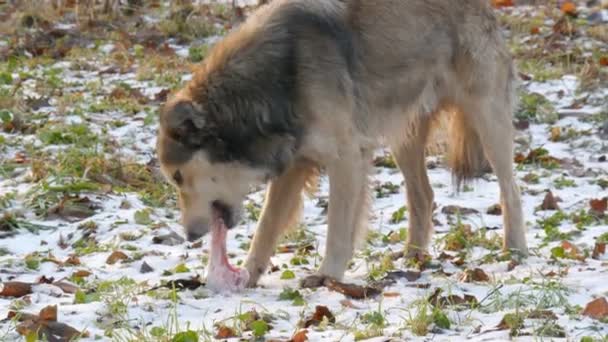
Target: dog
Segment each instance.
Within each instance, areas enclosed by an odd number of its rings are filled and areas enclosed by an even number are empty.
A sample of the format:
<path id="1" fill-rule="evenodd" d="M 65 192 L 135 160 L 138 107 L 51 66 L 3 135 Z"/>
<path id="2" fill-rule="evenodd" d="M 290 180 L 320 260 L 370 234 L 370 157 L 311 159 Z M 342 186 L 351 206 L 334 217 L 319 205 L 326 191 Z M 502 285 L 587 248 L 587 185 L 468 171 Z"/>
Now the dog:
<path id="1" fill-rule="evenodd" d="M 162 172 L 178 191 L 183 224 L 189 240 L 196 240 L 208 232 L 211 216 L 218 213 L 230 229 L 238 223 L 244 198 L 253 186 L 268 183 L 264 205 L 245 264 L 250 276 L 250 286 L 254 286 L 265 271 L 281 233 L 298 222 L 303 192 L 313 190 L 320 170 L 326 172 L 330 183 L 326 253 L 317 272 L 302 280 L 303 286 L 317 283 L 327 277 L 342 279 L 367 224 L 370 199 L 368 178 L 375 149 L 387 146 L 405 179 L 409 218 L 407 256 L 416 256 L 427 251 L 432 231 L 433 192 L 426 171 L 425 156 L 435 130 L 446 128 L 447 162 L 458 186 L 491 170 L 496 174 L 500 188 L 504 223 L 504 249 L 528 253 L 520 194 L 513 172 L 513 111 L 516 104 L 516 70 L 488 0 L 275 0 L 261 7 L 213 47 L 186 85 L 168 99 L 161 109 L 157 146 Z"/>

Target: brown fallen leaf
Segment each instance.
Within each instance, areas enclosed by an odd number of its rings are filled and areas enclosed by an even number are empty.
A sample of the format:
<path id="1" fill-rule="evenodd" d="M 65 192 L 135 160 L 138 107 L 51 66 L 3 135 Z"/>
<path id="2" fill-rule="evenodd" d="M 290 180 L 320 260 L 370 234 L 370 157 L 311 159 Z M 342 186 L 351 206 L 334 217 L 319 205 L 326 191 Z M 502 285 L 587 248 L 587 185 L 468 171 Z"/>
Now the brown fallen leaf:
<path id="1" fill-rule="evenodd" d="M 401 295 L 400 293 L 396 292 L 384 292 L 383 295 L 383 297 L 390 298 L 400 297 Z"/>
<path id="2" fill-rule="evenodd" d="M 14 297 L 19 298 L 32 293 L 32 284 L 23 282 L 13 281 L 8 282 L 0 283 L 0 296 L 7 297 Z"/>
<path id="3" fill-rule="evenodd" d="M 514 259 L 510 261 L 507 267 L 508 271 L 512 271 L 514 269 L 521 264 L 520 263 L 520 262 Z"/>
<path id="4" fill-rule="evenodd" d="M 438 288 L 428 299 L 429 303 L 434 306 L 442 308 L 449 306 L 460 306 L 469 308 L 478 304 L 476 297 L 466 294 L 464 296 L 452 295 L 444 296 L 440 296 L 442 292 L 442 288 Z"/>
<path id="5" fill-rule="evenodd" d="M 74 255 L 70 255 L 63 263 L 64 265 L 75 266 L 77 266 L 81 264 L 80 260 L 79 260 L 78 256 Z"/>
<path id="6" fill-rule="evenodd" d="M 363 286 L 352 284 L 343 283 L 329 278 L 325 278 L 323 285 L 329 289 L 343 294 L 348 297 L 354 299 L 361 299 L 372 298 L 377 296 L 383 292 L 376 288 L 367 286 Z"/>
<path id="7" fill-rule="evenodd" d="M 128 259 L 128 256 L 123 252 L 119 251 L 115 251 L 107 258 L 106 263 L 112 265 L 119 261 Z"/>
<path id="8" fill-rule="evenodd" d="M 489 215 L 493 215 L 497 216 L 502 215 L 502 208 L 500 204 L 494 204 L 487 209 L 486 213 Z"/>
<path id="9" fill-rule="evenodd" d="M 492 0 L 492 2 L 493 6 L 497 8 L 506 7 L 510 7 L 514 6 L 513 0 Z"/>
<path id="10" fill-rule="evenodd" d="M 479 211 L 475 209 L 462 207 L 455 205 L 447 205 L 449 206 L 444 206 L 441 211 L 443 214 L 450 215 L 457 215 L 455 214 L 463 215 L 467 215 L 479 213 Z"/>
<path id="11" fill-rule="evenodd" d="M 237 337 L 236 332 L 231 328 L 221 325 L 219 327 L 215 336 L 216 339 L 224 339 Z"/>
<path id="12" fill-rule="evenodd" d="M 486 282 L 490 280 L 488 275 L 480 268 L 477 268 L 473 269 L 466 269 L 460 276 L 460 280 L 467 283 L 474 282 Z"/>
<path id="13" fill-rule="evenodd" d="M 72 294 L 76 293 L 79 289 L 79 287 L 71 283 L 64 281 L 58 281 L 51 284 L 58 287 L 65 293 Z"/>
<path id="14" fill-rule="evenodd" d="M 531 310 L 526 316 L 527 318 L 532 319 L 557 320 L 558 319 L 557 315 L 553 312 L 550 310 Z"/>
<path id="15" fill-rule="evenodd" d="M 567 1 L 562 4 L 561 9 L 562 13 L 574 16 L 577 14 L 577 9 L 575 3 L 571 1 Z"/>
<path id="16" fill-rule="evenodd" d="M 577 246 L 570 242 L 566 240 L 563 240 L 561 246 L 563 249 L 566 255 L 566 257 L 574 260 L 585 261 L 586 257 L 585 256 Z"/>
<path id="17" fill-rule="evenodd" d="M 593 214 L 599 217 L 604 217 L 605 214 L 608 209 L 608 197 L 605 197 L 601 199 L 591 199 L 589 204 L 590 204 L 592 214 Z"/>
<path id="18" fill-rule="evenodd" d="M 335 323 L 335 317 L 327 307 L 320 305 L 316 305 L 315 311 L 311 317 L 305 320 L 304 324 L 304 328 L 307 328 L 311 326 L 318 326 L 325 318 L 331 323 Z"/>
<path id="19" fill-rule="evenodd" d="M 90 271 L 84 270 L 78 270 L 74 272 L 73 272 L 72 276 L 75 277 L 84 278 L 90 276 L 92 273 Z"/>
<path id="20" fill-rule="evenodd" d="M 292 338 L 287 342 L 303 342 L 308 341 L 308 337 L 307 336 L 308 330 L 304 329 L 302 329 L 292 336 Z"/>
<path id="21" fill-rule="evenodd" d="M 605 297 L 601 297 L 594 300 L 588 303 L 585 308 L 582 312 L 582 315 L 590 317 L 598 320 L 603 319 L 608 317 L 608 302 Z"/>
<path id="22" fill-rule="evenodd" d="M 594 248 L 592 255 L 592 258 L 596 260 L 600 259 L 600 256 L 606 253 L 606 243 L 602 242 L 596 242 Z"/>
<path id="23" fill-rule="evenodd" d="M 74 328 L 66 324 L 58 322 L 57 309 L 57 305 L 44 307 L 37 315 L 29 314 L 25 313 L 9 312 L 8 317 L 11 318 L 15 317 L 20 323 L 16 326 L 16 331 L 23 336 L 27 336 L 33 334 L 37 334 L 38 337 L 43 340 L 54 341 L 70 341 L 80 337 L 85 337 L 89 335 L 85 332 L 81 332 Z"/>
<path id="24" fill-rule="evenodd" d="M 373 283 L 373 287 L 380 288 L 389 286 L 396 283 L 400 279 L 405 279 L 410 282 L 416 281 L 416 280 L 420 279 L 421 275 L 421 271 L 406 270 L 408 271 L 402 271 L 392 271 L 387 273 L 384 278 L 378 281 Z"/>
<path id="25" fill-rule="evenodd" d="M 555 197 L 551 191 L 548 191 L 545 196 L 541 205 L 541 209 L 544 210 L 558 210 L 559 208 L 557 201 Z"/>

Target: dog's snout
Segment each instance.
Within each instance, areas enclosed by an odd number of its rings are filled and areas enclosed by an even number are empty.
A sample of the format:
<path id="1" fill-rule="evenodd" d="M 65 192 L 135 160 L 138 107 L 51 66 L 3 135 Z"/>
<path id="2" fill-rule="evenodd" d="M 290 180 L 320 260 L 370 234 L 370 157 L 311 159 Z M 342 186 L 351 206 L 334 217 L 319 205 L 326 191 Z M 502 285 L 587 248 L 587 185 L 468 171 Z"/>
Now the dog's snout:
<path id="1" fill-rule="evenodd" d="M 204 235 L 198 232 L 187 232 L 187 239 L 189 242 L 193 242 L 198 240 L 202 237 Z"/>
<path id="2" fill-rule="evenodd" d="M 194 220 L 193 222 L 186 224 L 185 229 L 186 227 L 186 236 L 188 241 L 191 242 L 197 241 L 208 233 L 209 229 L 208 225 L 206 220 Z"/>
<path id="3" fill-rule="evenodd" d="M 212 208 L 215 213 L 223 220 L 225 225 L 229 228 L 233 228 L 235 224 L 235 220 L 233 216 L 233 211 L 231 207 L 223 202 L 219 200 L 212 201 Z"/>

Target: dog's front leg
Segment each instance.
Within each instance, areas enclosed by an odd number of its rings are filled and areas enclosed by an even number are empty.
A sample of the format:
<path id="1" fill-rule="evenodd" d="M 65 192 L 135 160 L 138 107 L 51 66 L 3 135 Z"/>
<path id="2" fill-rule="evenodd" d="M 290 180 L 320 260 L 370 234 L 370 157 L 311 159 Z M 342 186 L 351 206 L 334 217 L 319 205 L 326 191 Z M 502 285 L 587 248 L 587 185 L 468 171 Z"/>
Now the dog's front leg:
<path id="1" fill-rule="evenodd" d="M 250 275 L 248 287 L 252 287 L 256 285 L 261 275 L 265 272 L 278 240 L 284 231 L 297 224 L 299 219 L 302 202 L 302 190 L 308 181 L 317 176 L 317 165 L 306 162 L 297 162 L 276 179 L 271 182 L 268 188 L 264 205 L 245 265 Z"/>
<path id="2" fill-rule="evenodd" d="M 301 287 L 315 287 L 321 285 L 325 278 L 330 277 L 338 280 L 342 278 L 349 262 L 351 261 L 358 235 L 363 229 L 367 215 L 368 192 L 367 175 L 369 168 L 368 153 L 357 148 L 347 153 L 341 153 L 339 158 L 327 166 L 330 184 L 328 220 L 328 229 L 325 256 L 317 273 L 302 280 Z"/>

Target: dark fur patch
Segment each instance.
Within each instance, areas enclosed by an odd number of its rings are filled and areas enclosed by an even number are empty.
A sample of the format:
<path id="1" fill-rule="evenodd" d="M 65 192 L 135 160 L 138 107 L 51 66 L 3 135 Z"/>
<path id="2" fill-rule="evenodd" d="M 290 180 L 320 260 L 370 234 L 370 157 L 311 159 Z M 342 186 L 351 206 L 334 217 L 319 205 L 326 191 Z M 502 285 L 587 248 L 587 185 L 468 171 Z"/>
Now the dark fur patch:
<path id="1" fill-rule="evenodd" d="M 352 37 L 344 20 L 327 14 L 315 13 L 300 4 L 287 3 L 270 18 L 265 30 L 250 37 L 246 37 L 237 49 L 221 67 L 194 78 L 189 84 L 192 100 L 202 107 L 201 113 L 193 109 L 199 106 L 175 105 L 172 112 L 164 114 L 174 118 L 163 120 L 173 141 L 169 144 L 165 156 L 166 160 L 182 160 L 199 149 L 203 149 L 207 152 L 211 162 L 226 162 L 239 161 L 254 167 L 267 169 L 273 174 L 280 174 L 292 160 L 305 130 L 301 117 L 295 112 L 294 105 L 297 99 L 298 75 L 297 45 L 300 38 L 308 34 L 323 35 L 333 40 L 338 48 L 346 68 L 352 71 L 355 61 Z M 180 153 L 175 150 L 180 144 L 183 149 Z"/>

